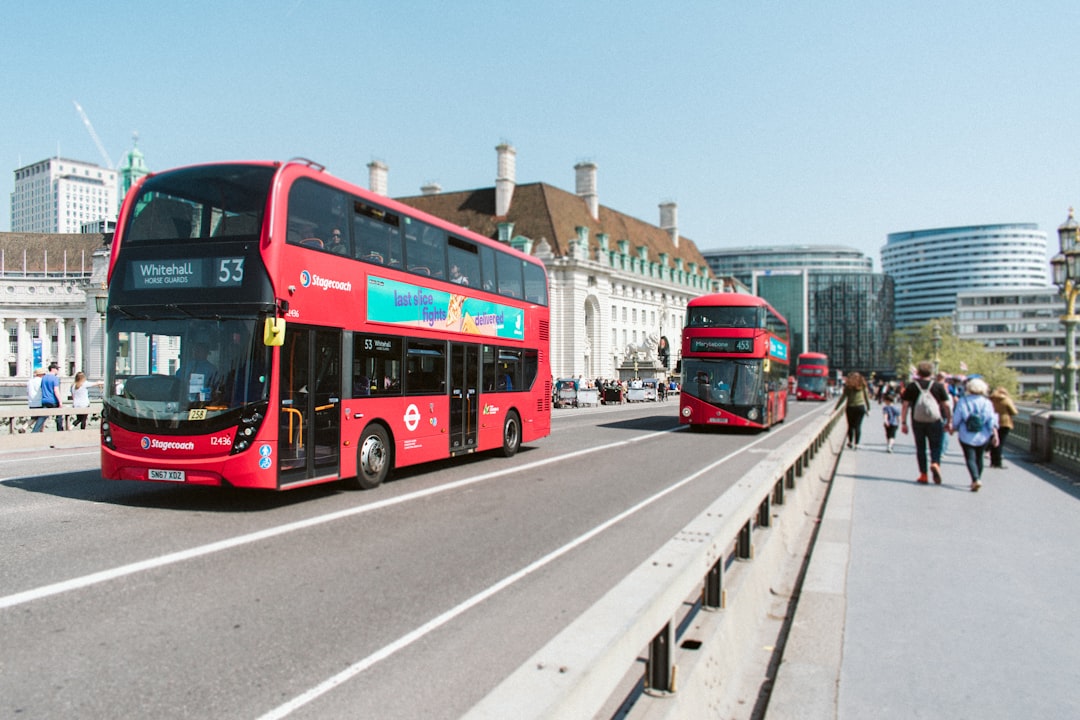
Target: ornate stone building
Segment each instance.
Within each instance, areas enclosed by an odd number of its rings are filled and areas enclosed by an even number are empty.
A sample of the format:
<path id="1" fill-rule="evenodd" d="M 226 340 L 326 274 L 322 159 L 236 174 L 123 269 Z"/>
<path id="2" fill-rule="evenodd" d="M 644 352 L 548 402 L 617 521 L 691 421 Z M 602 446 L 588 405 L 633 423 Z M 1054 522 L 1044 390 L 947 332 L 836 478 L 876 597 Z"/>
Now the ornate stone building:
<path id="1" fill-rule="evenodd" d="M 436 184 L 423 188 L 423 195 L 395 199 L 528 252 L 543 260 L 549 273 L 551 312 L 551 363 L 555 377 L 603 378 L 665 375 L 657 350 L 660 337 L 666 337 L 670 348 L 669 368 L 673 371 L 679 359 L 681 329 L 687 300 L 716 290 L 716 281 L 705 259 L 694 243 L 678 234 L 676 203 L 661 203 L 659 225 L 653 225 L 600 204 L 595 163 L 581 163 L 576 166 L 576 191 L 571 193 L 544 183 L 517 184 L 515 174 L 515 148 L 499 144 L 495 187 L 444 193 Z M 386 194 L 388 167 L 379 161 L 369 165 L 371 190 Z"/>
<path id="2" fill-rule="evenodd" d="M 69 378 L 82 369 L 92 381 L 102 378 L 102 320 L 96 309 L 95 296 L 102 294 L 107 272 L 108 250 L 104 243 L 107 236 L 99 234 L 0 233 L 0 319 L 7 341 L 0 368 L 0 396 L 25 398 L 25 385 L 35 366 L 47 367 L 50 362 L 58 362 L 62 378 Z"/>

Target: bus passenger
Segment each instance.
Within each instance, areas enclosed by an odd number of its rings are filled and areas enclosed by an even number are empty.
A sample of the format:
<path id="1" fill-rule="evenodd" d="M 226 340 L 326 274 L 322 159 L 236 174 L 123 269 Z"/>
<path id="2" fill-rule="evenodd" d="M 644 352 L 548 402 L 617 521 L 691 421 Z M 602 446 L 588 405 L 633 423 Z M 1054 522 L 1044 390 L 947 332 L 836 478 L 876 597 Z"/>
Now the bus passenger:
<path id="1" fill-rule="evenodd" d="M 335 228 L 332 230 L 330 242 L 328 248 L 333 253 L 339 255 L 348 255 L 348 249 L 342 238 L 341 232 L 339 228 Z"/>

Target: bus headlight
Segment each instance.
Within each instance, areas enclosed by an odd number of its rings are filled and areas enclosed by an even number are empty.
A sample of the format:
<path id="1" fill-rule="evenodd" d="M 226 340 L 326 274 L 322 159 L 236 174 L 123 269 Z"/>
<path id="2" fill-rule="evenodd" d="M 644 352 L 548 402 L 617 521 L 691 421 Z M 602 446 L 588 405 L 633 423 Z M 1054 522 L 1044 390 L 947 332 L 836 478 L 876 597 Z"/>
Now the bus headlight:
<path id="1" fill-rule="evenodd" d="M 758 408 L 755 407 L 750 409 L 747 414 L 748 419 L 756 421 L 759 417 L 760 414 Z"/>
<path id="2" fill-rule="evenodd" d="M 250 447 L 267 411 L 267 403 L 261 403 L 246 408 L 242 414 L 230 454 L 236 454 L 242 452 Z"/>
<path id="3" fill-rule="evenodd" d="M 681 411 L 682 416 L 688 418 L 692 415 L 692 409 L 688 406 L 684 406 Z"/>

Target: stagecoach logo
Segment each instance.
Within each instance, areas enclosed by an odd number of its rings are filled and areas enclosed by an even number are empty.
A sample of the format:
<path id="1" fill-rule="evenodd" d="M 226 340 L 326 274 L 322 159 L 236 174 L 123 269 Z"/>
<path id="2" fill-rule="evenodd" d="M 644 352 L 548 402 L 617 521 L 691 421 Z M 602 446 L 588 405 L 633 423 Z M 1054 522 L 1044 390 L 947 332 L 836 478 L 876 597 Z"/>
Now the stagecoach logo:
<path id="1" fill-rule="evenodd" d="M 410 404 L 407 408 L 405 413 L 403 419 L 408 430 L 411 432 L 416 430 L 419 424 L 420 418 L 419 410 L 415 404 Z"/>
<path id="2" fill-rule="evenodd" d="M 352 289 L 351 282 L 330 279 L 321 277 L 306 270 L 300 272 L 300 278 L 301 286 L 305 288 L 312 286 L 320 288 L 324 290 L 341 290 L 350 293 Z"/>
<path id="3" fill-rule="evenodd" d="M 195 450 L 195 445 L 193 441 L 182 442 L 170 441 L 165 441 L 154 439 L 144 436 L 141 440 L 141 446 L 143 450 L 158 449 L 165 451 L 172 450 Z"/>

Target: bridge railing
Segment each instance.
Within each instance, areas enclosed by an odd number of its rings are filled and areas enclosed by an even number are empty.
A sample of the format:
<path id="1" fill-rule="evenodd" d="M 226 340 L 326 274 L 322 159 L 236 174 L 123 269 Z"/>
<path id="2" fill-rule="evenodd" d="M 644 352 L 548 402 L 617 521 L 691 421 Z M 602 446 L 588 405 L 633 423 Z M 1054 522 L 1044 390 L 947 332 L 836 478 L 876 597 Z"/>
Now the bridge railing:
<path id="1" fill-rule="evenodd" d="M 0 405 L 0 435 L 13 435 L 31 432 L 35 420 L 40 417 L 46 417 L 46 429 L 51 429 L 55 426 L 49 418 L 59 416 L 64 418 L 65 429 L 70 429 L 76 415 L 87 415 L 87 428 L 98 427 L 102 406 L 102 402 L 91 402 L 90 407 L 80 408 L 75 408 L 70 405 L 58 408 L 30 408 L 24 405 Z"/>
<path id="2" fill-rule="evenodd" d="M 1080 473 L 1080 413 L 1050 410 L 1029 406 L 1019 406 L 1020 414 L 1014 418 L 1014 427 L 1007 437 L 1006 444 L 1013 447 L 1026 449 L 1038 460 L 1059 466 L 1072 472 Z"/>
<path id="3" fill-rule="evenodd" d="M 788 442 L 772 452 L 679 533 L 500 684 L 464 716 L 470 720 L 513 718 L 587 718 L 621 708 L 624 696 L 636 696 L 635 715 L 653 702 L 666 704 L 655 712 L 673 717 L 699 716 L 701 707 L 718 708 L 725 691 L 735 692 L 731 678 L 737 676 L 746 657 L 761 656 L 758 633 L 774 601 L 774 587 L 793 584 L 792 560 L 804 556 L 844 442 L 843 410 L 839 407 L 813 419 Z M 644 657 L 643 674 L 634 671 Z"/>

